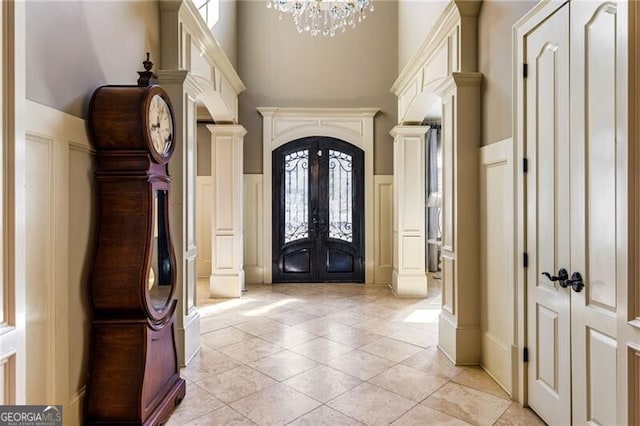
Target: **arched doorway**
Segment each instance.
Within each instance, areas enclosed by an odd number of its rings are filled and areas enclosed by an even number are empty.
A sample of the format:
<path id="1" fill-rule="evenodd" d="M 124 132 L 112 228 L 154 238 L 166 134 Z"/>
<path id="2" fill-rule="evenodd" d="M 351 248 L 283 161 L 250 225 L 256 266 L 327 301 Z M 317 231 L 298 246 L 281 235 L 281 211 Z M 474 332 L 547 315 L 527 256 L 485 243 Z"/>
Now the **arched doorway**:
<path id="1" fill-rule="evenodd" d="M 377 245 L 383 238 L 382 231 L 374 230 L 374 211 L 376 207 L 374 200 L 374 118 L 379 110 L 375 108 L 295 108 L 261 107 L 257 109 L 263 115 L 263 174 L 258 182 L 261 192 L 255 195 L 262 201 L 255 209 L 245 209 L 246 215 L 257 214 L 255 220 L 260 223 L 261 228 L 256 233 L 256 241 L 249 240 L 247 246 L 257 254 L 257 264 L 250 266 L 248 270 L 263 283 L 273 283 L 272 271 L 273 245 L 272 239 L 273 215 L 272 203 L 273 199 L 273 151 L 294 140 L 321 135 L 341 140 L 359 148 L 364 154 L 364 212 L 364 283 L 374 283 L 375 259 L 380 253 Z"/>
<path id="2" fill-rule="evenodd" d="M 357 147 L 341 140 L 329 137 L 308 137 L 289 142 L 273 151 L 273 185 L 272 270 L 274 282 L 364 282 L 364 152 Z"/>

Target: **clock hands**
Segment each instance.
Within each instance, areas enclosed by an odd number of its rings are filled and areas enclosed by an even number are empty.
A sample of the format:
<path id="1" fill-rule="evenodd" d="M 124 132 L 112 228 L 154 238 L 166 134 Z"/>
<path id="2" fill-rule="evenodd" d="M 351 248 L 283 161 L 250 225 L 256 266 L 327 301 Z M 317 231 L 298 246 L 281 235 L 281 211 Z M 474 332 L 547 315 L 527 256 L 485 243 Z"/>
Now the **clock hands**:
<path id="1" fill-rule="evenodd" d="M 169 152 L 173 139 L 173 125 L 168 107 L 159 96 L 155 96 L 152 101 L 149 118 L 149 128 L 154 147 L 157 152 L 165 155 Z"/>

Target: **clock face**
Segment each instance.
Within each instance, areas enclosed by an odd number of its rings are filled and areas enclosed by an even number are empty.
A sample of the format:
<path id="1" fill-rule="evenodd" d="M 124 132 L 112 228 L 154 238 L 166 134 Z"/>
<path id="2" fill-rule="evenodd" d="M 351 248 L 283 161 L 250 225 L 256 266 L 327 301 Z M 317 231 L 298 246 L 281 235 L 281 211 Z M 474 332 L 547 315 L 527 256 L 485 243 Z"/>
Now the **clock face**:
<path id="1" fill-rule="evenodd" d="M 173 140 L 173 121 L 170 108 L 164 99 L 157 94 L 152 97 L 149 108 L 148 125 L 148 131 L 152 141 L 152 145 L 156 152 L 162 156 L 166 156 L 170 151 Z"/>

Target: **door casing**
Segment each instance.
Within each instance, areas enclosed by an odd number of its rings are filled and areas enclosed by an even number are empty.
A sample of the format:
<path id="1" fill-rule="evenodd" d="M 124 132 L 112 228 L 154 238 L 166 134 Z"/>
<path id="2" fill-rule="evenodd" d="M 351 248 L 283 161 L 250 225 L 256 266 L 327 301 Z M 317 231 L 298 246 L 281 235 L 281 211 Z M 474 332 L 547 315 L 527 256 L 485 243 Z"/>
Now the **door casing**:
<path id="1" fill-rule="evenodd" d="M 338 139 L 326 137 L 309 137 L 289 142 L 273 151 L 273 184 L 274 196 L 272 209 L 274 213 L 272 230 L 273 252 L 272 266 L 274 282 L 364 282 L 364 205 L 363 152 L 359 148 Z M 283 164 L 285 155 L 299 151 L 307 150 L 309 189 L 307 207 L 309 237 L 293 241 L 285 244 L 283 232 L 285 203 Z M 350 155 L 352 163 L 352 176 L 350 196 L 352 205 L 352 242 L 348 243 L 339 239 L 329 238 L 329 192 L 331 191 L 329 179 L 330 158 L 329 153 L 331 149 Z M 310 269 L 306 272 L 285 272 L 285 256 L 297 256 L 308 256 Z M 347 265 L 337 265 L 342 271 L 332 270 L 331 259 L 337 256 Z M 352 267 L 350 272 L 346 267 L 350 263 Z"/>
<path id="2" fill-rule="evenodd" d="M 272 202 L 272 151 L 292 140 L 312 136 L 325 136 L 337 138 L 356 146 L 364 151 L 364 163 L 365 267 L 365 283 L 372 283 L 378 279 L 374 275 L 374 212 L 375 208 L 374 197 L 374 117 L 379 113 L 379 108 L 295 108 L 261 107 L 257 109 L 263 117 L 263 159 L 262 206 L 270 206 Z M 267 284 L 272 282 L 272 269 L 269 262 L 272 258 L 272 234 L 268 231 L 272 225 L 272 209 L 264 208 L 262 218 L 263 232 L 261 244 L 262 248 L 262 257 L 266 263 L 263 269 L 263 283 Z"/>

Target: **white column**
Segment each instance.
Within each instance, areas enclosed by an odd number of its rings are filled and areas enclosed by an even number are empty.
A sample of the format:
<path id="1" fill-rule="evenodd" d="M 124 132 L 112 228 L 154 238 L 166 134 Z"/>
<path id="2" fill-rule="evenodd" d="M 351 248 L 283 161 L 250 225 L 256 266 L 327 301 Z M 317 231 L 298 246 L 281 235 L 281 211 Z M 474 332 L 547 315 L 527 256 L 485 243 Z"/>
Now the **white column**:
<path id="1" fill-rule="evenodd" d="M 481 345 L 480 320 L 480 290 L 479 279 L 480 273 L 479 164 L 482 73 L 454 73 L 435 88 L 443 103 L 442 118 L 443 181 L 442 208 L 442 310 L 439 321 L 439 348 L 458 364 L 476 364 L 480 361 Z"/>
<path id="2" fill-rule="evenodd" d="M 210 285 L 210 296 L 215 297 L 240 297 L 244 288 L 243 251 L 243 140 L 246 130 L 240 125 L 208 125 L 211 134 L 212 200 L 211 212 L 212 254 Z"/>
<path id="3" fill-rule="evenodd" d="M 429 126 L 408 126 L 398 125 L 392 129 L 391 134 L 394 138 L 394 223 L 393 230 L 394 252 L 392 281 L 394 294 L 404 297 L 427 297 L 427 279 L 425 271 L 425 251 L 426 247 L 425 222 L 425 136 Z"/>
<path id="4" fill-rule="evenodd" d="M 196 109 L 197 99 L 202 90 L 187 70 L 159 70 L 157 73 L 161 84 L 171 98 L 176 126 L 175 133 L 176 147 L 169 163 L 169 172 L 172 182 L 169 198 L 170 206 L 170 224 L 177 269 L 175 297 L 178 301 L 176 312 L 176 327 L 179 364 L 186 365 L 200 348 L 200 317 L 197 309 L 195 209 L 196 147 Z"/>

